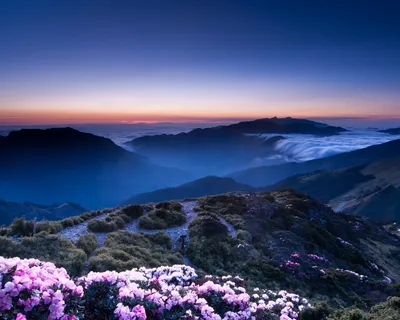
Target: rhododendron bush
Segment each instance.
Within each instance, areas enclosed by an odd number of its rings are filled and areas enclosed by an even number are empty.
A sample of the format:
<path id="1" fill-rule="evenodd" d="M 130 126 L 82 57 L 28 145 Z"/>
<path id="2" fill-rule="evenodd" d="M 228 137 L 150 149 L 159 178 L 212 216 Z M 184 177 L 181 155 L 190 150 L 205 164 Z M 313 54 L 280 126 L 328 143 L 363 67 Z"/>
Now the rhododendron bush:
<path id="1" fill-rule="evenodd" d="M 64 320 L 87 319 L 119 319 L 123 320 L 138 319 L 267 319 L 278 319 L 282 320 L 297 319 L 302 309 L 310 306 L 308 301 L 285 291 L 276 292 L 256 288 L 249 294 L 244 287 L 244 281 L 238 277 L 227 276 L 223 277 L 198 277 L 194 269 L 184 265 L 175 265 L 171 267 L 162 267 L 151 269 L 141 268 L 119 273 L 112 271 L 97 273 L 91 272 L 87 276 L 72 280 L 63 268 L 58 268 L 53 264 L 33 259 L 23 260 L 18 258 L 8 259 L 0 257 L 0 310 L 2 319 L 59 319 Z"/>

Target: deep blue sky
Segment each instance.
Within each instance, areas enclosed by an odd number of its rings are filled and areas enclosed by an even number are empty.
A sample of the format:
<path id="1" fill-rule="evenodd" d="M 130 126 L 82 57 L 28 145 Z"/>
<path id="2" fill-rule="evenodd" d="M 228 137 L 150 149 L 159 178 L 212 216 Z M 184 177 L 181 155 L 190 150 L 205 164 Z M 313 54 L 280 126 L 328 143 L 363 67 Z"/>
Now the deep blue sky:
<path id="1" fill-rule="evenodd" d="M 185 121 L 210 118 L 278 116 L 327 117 L 400 117 L 400 4 L 396 1 L 271 1 L 265 0 L 221 1 L 100 1 L 32 1 L 0 1 L 0 123 L 80 122 Z"/>

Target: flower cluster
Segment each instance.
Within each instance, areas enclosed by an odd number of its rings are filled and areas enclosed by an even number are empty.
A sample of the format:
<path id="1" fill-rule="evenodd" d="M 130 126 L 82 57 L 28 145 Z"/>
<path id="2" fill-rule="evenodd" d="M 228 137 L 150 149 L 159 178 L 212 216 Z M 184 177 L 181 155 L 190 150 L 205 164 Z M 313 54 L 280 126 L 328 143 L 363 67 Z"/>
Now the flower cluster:
<path id="1" fill-rule="evenodd" d="M 337 238 L 341 244 L 346 246 L 353 247 L 354 247 L 351 243 L 346 241 L 339 237 Z"/>
<path id="2" fill-rule="evenodd" d="M 56 268 L 54 264 L 41 262 L 37 260 L 5 259 L 0 256 L 0 311 L 6 320 L 16 319 L 21 320 L 39 317 L 43 319 L 59 319 L 63 320 L 94 319 L 102 318 L 127 320 L 166 319 L 230 320 L 239 319 L 259 319 L 269 315 L 283 320 L 298 319 L 303 308 L 312 307 L 306 299 L 302 299 L 297 295 L 284 291 L 276 292 L 255 288 L 253 293 L 248 293 L 243 279 L 230 276 L 218 277 L 208 276 L 199 278 L 193 268 L 183 265 L 150 269 L 142 268 L 119 273 L 112 271 L 97 273 L 92 272 L 74 282 L 62 268 Z"/>
<path id="3" fill-rule="evenodd" d="M 357 222 L 353 222 L 352 225 L 354 230 L 362 230 L 363 228 L 362 224 L 361 223 L 356 221 Z"/>
<path id="4" fill-rule="evenodd" d="M 352 275 L 356 277 L 361 281 L 363 281 L 367 279 L 368 277 L 364 275 L 362 275 L 358 273 L 351 270 L 343 269 L 338 269 L 337 267 L 336 271 L 343 273 L 347 273 Z"/>
<path id="5" fill-rule="evenodd" d="M 6 319 L 29 319 L 31 315 L 40 315 L 48 319 L 74 320 L 79 313 L 79 304 L 75 302 L 80 300 L 83 295 L 83 288 L 75 284 L 68 275 L 65 269 L 61 268 L 56 268 L 54 264 L 33 259 L 28 259 L 22 260 L 18 258 L 6 259 L 0 256 L 0 310 Z"/>
<path id="6" fill-rule="evenodd" d="M 321 261 L 327 263 L 328 263 L 328 260 L 320 256 L 313 254 L 308 254 L 307 256 L 312 259 L 314 260 Z"/>

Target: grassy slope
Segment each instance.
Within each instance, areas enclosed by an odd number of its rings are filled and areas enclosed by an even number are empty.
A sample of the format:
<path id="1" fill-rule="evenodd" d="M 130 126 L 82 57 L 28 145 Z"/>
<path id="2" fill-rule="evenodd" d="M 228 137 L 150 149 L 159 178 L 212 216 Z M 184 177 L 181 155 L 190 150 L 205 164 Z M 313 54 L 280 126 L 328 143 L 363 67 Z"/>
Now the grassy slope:
<path id="1" fill-rule="evenodd" d="M 108 233 L 104 246 L 90 253 L 88 270 L 102 271 L 111 269 L 119 271 L 140 266 L 151 267 L 184 262 L 184 256 L 199 269 L 199 273 L 226 274 L 237 274 L 245 278 L 250 286 L 256 286 L 292 290 L 310 297 L 315 301 L 325 301 L 334 306 L 354 306 L 366 308 L 398 294 L 400 259 L 399 239 L 385 232 L 383 228 L 367 220 L 342 214 L 335 214 L 329 208 L 302 194 L 289 190 L 269 192 L 251 193 L 236 193 L 200 198 L 196 209 L 198 214 L 189 226 L 189 243 L 185 251 L 175 250 L 168 235 L 161 233 L 149 235 L 120 231 Z M 70 241 L 57 236 L 43 233 L 34 237 L 26 237 L 22 240 L 13 240 L 9 237 L 0 237 L 0 255 L 7 256 L 35 257 L 54 262 L 60 266 L 64 266 L 74 275 L 85 270 L 86 253 L 78 248 Z M 220 221 L 221 217 L 236 228 L 236 237 L 231 236 L 225 224 Z M 356 275 L 336 269 L 344 269 L 368 276 L 361 281 Z M 317 260 L 308 254 L 315 254 L 326 260 Z M 393 284 L 386 283 L 384 276 L 391 277 Z M 297 264 L 294 268 L 288 265 L 288 261 Z"/>

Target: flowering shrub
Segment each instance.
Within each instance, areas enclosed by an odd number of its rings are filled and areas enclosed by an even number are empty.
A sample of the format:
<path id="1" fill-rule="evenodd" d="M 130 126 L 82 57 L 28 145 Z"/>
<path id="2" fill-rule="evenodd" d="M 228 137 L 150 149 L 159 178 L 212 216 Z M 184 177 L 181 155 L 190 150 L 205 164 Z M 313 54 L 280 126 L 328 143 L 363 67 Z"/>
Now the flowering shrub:
<path id="1" fill-rule="evenodd" d="M 210 319 L 214 320 L 253 319 L 264 319 L 268 318 L 284 320 L 297 319 L 303 308 L 311 307 L 307 300 L 285 291 L 276 292 L 255 288 L 253 293 L 248 293 L 243 286 L 243 280 L 233 276 L 199 278 L 193 268 L 183 265 L 178 265 L 149 269 L 143 268 L 122 272 L 108 271 L 101 273 L 90 272 L 87 276 L 72 281 L 64 269 L 55 267 L 53 263 L 44 263 L 37 260 L 5 259 L 0 256 L 0 310 L 5 319 L 59 319 L 64 320 L 87 319 L 133 320 L 152 319 Z"/>
<path id="2" fill-rule="evenodd" d="M 75 284 L 69 277 L 65 269 L 61 268 L 56 268 L 54 264 L 33 259 L 20 260 L 19 258 L 7 259 L 0 257 L 0 309 L 1 313 L 5 319 L 52 319 L 73 320 L 81 315 L 82 308 L 80 302 L 83 295 L 83 288 Z"/>

